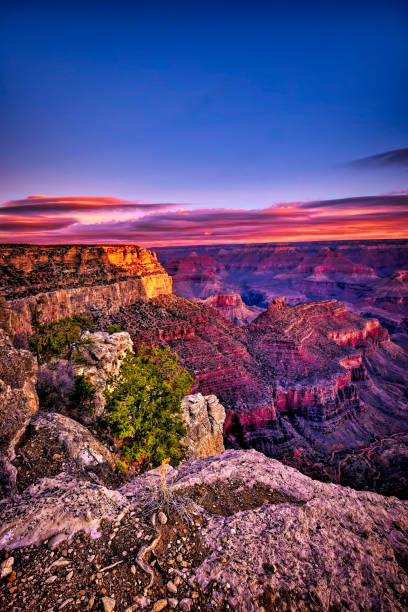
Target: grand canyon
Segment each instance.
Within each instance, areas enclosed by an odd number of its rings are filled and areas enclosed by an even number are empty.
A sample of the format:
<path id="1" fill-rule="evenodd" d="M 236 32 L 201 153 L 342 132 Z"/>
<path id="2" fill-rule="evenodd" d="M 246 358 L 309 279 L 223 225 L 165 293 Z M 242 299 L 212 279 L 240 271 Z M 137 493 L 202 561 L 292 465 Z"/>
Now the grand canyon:
<path id="1" fill-rule="evenodd" d="M 0 278 L 0 612 L 405 612 L 408 607 L 408 118 L 407 112 L 408 2 L 361 2 L 171 2 L 7 2 L 1 5 Z"/>
<path id="2" fill-rule="evenodd" d="M 217 396 L 226 409 L 224 435 L 226 447 L 255 449 L 326 481 L 407 497 L 408 433 L 406 427 L 407 404 L 408 272 L 402 268 L 408 257 L 407 241 L 349 245 L 265 245 L 215 249 L 195 248 L 180 257 L 180 250 L 158 252 L 168 275 L 154 253 L 133 246 L 85 247 L 1 247 L 2 291 L 1 322 L 16 344 L 32 332 L 31 316 L 40 295 L 43 321 L 51 321 L 77 312 L 93 315 L 100 330 L 113 323 L 128 331 L 136 348 L 142 343 L 170 347 L 195 379 L 195 391 Z"/>
<path id="3" fill-rule="evenodd" d="M 156 253 L 133 245 L 88 246 L 84 245 L 50 246 L 1 245 L 0 249 L 2 353 L 1 366 L 2 390 L 1 421 L 2 425 L 1 484 L 3 493 L 1 545 L 14 553 L 1 563 L 4 576 L 9 575 L 8 560 L 27 550 L 32 563 L 48 550 L 37 546 L 49 537 L 52 549 L 63 539 L 105 519 L 121 528 L 119 508 L 139 506 L 133 489 L 139 477 L 117 489 L 116 510 L 86 487 L 93 479 L 101 493 L 121 484 L 112 453 L 96 435 L 95 420 L 105 412 L 102 392 L 127 350 L 137 350 L 142 344 L 171 349 L 194 378 L 194 385 L 184 407 L 190 458 L 213 456 L 225 449 L 226 470 L 232 470 L 243 492 L 276 489 L 276 480 L 265 481 L 261 475 L 270 457 L 315 480 L 407 499 L 408 434 L 407 271 L 404 267 L 408 241 L 378 243 L 315 245 L 269 245 L 211 249 L 200 247 Z M 36 316 L 45 324 L 77 314 L 92 316 L 97 331 L 84 333 L 85 342 L 93 342 L 73 368 L 88 377 L 97 392 L 93 417 L 66 412 L 65 403 L 36 391 L 36 381 L 45 375 L 26 348 L 35 331 Z M 227 603 L 212 590 L 213 609 L 237 605 L 252 611 L 272 597 L 262 580 L 256 595 L 235 585 Z M 296 504 L 305 504 L 304 483 L 292 484 L 275 494 Z M 93 509 L 83 520 L 74 519 L 71 495 Z M 284 578 L 269 604 L 283 610 L 287 587 Z M 196 481 L 180 472 L 171 487 L 194 488 Z M 207 593 L 199 595 L 207 580 L 205 572 L 198 580 L 196 609 L 211 596 Z M 305 609 L 322 609 L 325 594 L 317 590 Z M 221 487 L 235 486 L 221 476 L 224 464 L 213 464 Z M 201 466 L 200 486 L 212 488 L 212 481 Z M 222 571 L 222 583 L 235 584 L 235 577 Z M 244 460 L 242 473 L 238 452 L 257 452 Z M 149 607 L 150 597 L 138 598 L 136 607 Z M 115 604 L 123 600 L 123 593 L 112 586 Z M 226 489 L 221 497 L 226 504 L 235 493 Z M 257 475 L 249 484 L 244 472 L 248 469 Z M 190 609 L 192 599 L 186 596 L 180 605 Z M 298 607 L 300 599 L 292 593 L 288 600 Z M 111 326 L 122 331 L 110 335 L 103 331 Z M 55 523 L 55 508 L 66 518 Z M 27 600 L 14 597 L 12 601 L 25 607 Z M 264 503 L 261 492 L 257 493 L 255 506 Z M 282 472 L 278 478 L 291 479 L 291 472 Z M 58 376 L 58 363 L 48 364 Z M 63 385 L 57 376 L 53 386 Z M 217 571 L 211 562 L 210 575 Z"/>

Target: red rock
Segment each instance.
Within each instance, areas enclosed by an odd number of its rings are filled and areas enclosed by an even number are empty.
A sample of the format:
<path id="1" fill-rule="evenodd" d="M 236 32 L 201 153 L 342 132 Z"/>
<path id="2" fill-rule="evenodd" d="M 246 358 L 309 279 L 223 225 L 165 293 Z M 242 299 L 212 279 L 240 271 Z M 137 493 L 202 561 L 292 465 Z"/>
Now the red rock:
<path id="1" fill-rule="evenodd" d="M 220 314 L 238 325 L 245 325 L 249 323 L 253 320 L 262 312 L 261 308 L 254 306 L 249 307 L 244 304 L 240 295 L 236 293 L 226 294 L 225 293 L 212 296 L 203 301 L 205 304 L 217 309 Z"/>
<path id="2" fill-rule="evenodd" d="M 122 306 L 128 305 L 141 298 L 150 298 L 163 293 L 172 293 L 172 281 L 157 260 L 155 253 L 133 245 L 105 246 L 72 245 L 68 246 L 38 246 L 0 245 L 0 269 L 1 275 L 0 296 L 8 301 L 0 303 L 0 323 L 11 334 L 32 333 L 31 316 L 37 305 L 38 296 L 42 295 L 41 314 L 43 323 L 77 313 L 84 314 L 91 314 L 96 310 L 115 312 Z M 10 308 L 13 312 L 12 321 L 10 317 Z"/>

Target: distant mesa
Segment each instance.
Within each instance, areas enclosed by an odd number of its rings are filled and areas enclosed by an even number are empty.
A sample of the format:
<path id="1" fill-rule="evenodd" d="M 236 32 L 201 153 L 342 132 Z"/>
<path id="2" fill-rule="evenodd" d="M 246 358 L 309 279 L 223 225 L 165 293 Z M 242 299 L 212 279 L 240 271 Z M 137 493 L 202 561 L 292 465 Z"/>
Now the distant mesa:
<path id="1" fill-rule="evenodd" d="M 222 293 L 206 298 L 203 303 L 216 309 L 217 309 L 220 314 L 238 325 L 246 325 L 256 318 L 263 309 L 256 306 L 247 306 L 243 301 L 241 297 L 238 293 L 234 293 L 226 294 Z"/>

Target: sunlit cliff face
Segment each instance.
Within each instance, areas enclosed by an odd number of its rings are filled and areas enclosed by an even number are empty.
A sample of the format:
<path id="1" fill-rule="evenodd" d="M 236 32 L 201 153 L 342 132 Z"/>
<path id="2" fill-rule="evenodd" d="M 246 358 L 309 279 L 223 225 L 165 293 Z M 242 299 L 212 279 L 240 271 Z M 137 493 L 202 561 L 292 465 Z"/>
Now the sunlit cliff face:
<path id="1" fill-rule="evenodd" d="M 23 243 L 135 243 L 154 246 L 278 241 L 282 242 L 320 240 L 384 238 L 403 238 L 408 236 L 408 193 L 307 202 L 279 203 L 263 208 L 230 208 L 224 207 L 204 208 L 191 204 L 161 202 L 155 203 L 122 200 L 110 197 L 82 197 L 30 196 L 26 199 L 9 201 L 0 206 L 0 240 L 4 242 Z M 129 252 L 119 265 L 131 265 L 132 256 Z"/>

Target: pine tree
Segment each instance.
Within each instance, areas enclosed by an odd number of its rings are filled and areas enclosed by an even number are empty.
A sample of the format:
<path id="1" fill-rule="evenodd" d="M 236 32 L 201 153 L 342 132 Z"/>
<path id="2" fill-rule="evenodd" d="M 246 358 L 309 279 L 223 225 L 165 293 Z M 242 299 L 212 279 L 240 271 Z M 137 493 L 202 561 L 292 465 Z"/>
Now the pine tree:
<path id="1" fill-rule="evenodd" d="M 189 393 L 193 380 L 189 373 L 178 364 L 178 357 L 168 349 L 152 348 L 142 345 L 136 354 L 128 351 L 121 365 L 118 375 L 111 378 L 105 393 L 108 421 L 113 435 L 123 441 L 122 453 L 127 462 L 142 461 L 149 465 L 157 466 L 167 457 L 175 466 L 184 458 L 185 448 L 181 441 L 186 432 L 182 418 L 181 403 L 183 396 Z"/>

